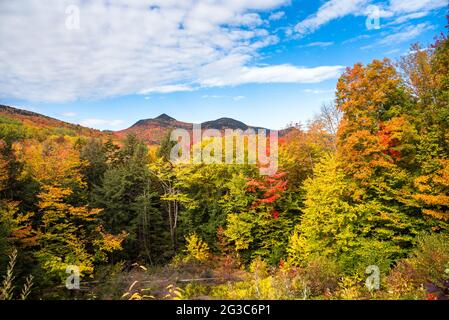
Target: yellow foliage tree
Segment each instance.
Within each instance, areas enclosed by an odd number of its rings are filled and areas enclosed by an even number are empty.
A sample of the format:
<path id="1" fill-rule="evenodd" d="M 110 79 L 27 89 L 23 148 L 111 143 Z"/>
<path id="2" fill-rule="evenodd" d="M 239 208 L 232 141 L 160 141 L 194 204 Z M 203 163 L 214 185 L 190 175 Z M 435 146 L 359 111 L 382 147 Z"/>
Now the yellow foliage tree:
<path id="1" fill-rule="evenodd" d="M 207 261 L 208 258 L 210 254 L 208 244 L 205 242 L 195 234 L 192 234 L 186 237 L 186 247 L 185 251 L 186 255 L 186 259 L 187 261 L 192 260 L 196 260 L 202 262 Z"/>
<path id="2" fill-rule="evenodd" d="M 439 161 L 441 168 L 432 174 L 421 176 L 415 179 L 415 185 L 419 192 L 412 197 L 423 206 L 422 210 L 424 214 L 429 215 L 441 221 L 447 222 L 449 219 L 449 160 L 442 159 Z"/>

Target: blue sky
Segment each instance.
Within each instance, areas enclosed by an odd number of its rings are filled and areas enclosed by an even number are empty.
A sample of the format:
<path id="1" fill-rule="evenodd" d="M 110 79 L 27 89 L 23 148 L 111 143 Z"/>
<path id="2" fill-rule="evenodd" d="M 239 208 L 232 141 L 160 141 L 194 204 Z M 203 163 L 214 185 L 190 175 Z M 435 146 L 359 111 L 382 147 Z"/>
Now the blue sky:
<path id="1" fill-rule="evenodd" d="M 338 76 L 344 68 L 358 62 L 367 63 L 373 59 L 386 57 L 397 59 L 407 53 L 412 43 L 431 44 L 435 35 L 445 30 L 447 6 L 447 0 L 334 0 L 322 1 L 300 0 L 191 0 L 71 1 L 6 0 L 0 2 L 0 43 L 9 44 L 0 48 L 0 103 L 28 109 L 67 121 L 101 129 L 121 130 L 144 118 L 152 118 L 164 112 L 182 121 L 200 122 L 229 116 L 252 125 L 280 129 L 290 122 L 305 122 L 317 113 L 322 103 L 331 101 Z"/>

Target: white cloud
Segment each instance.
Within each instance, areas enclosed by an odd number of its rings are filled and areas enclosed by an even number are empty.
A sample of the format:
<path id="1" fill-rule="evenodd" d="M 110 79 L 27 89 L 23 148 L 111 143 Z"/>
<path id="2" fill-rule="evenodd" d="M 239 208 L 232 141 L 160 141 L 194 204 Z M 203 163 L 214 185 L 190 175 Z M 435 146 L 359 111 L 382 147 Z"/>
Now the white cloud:
<path id="1" fill-rule="evenodd" d="M 80 120 L 80 124 L 86 127 L 115 127 L 119 126 L 124 123 L 123 120 L 108 120 L 104 119 L 88 118 L 90 119 L 85 119 L 81 121 Z"/>
<path id="2" fill-rule="evenodd" d="M 184 85 L 165 85 L 163 86 L 157 86 L 149 88 L 142 90 L 139 92 L 140 94 L 157 93 L 167 93 L 180 92 L 191 91 L 195 90 L 192 87 Z"/>
<path id="3" fill-rule="evenodd" d="M 377 42 L 377 45 L 385 46 L 390 45 L 397 45 L 397 44 L 409 41 L 417 37 L 426 31 L 433 29 L 432 25 L 425 23 L 420 24 L 407 26 L 402 29 L 398 30 L 397 32 L 387 36 Z"/>
<path id="4" fill-rule="evenodd" d="M 417 25 L 408 25 L 399 27 L 394 29 L 394 33 L 387 35 L 380 40 L 372 44 L 361 47 L 362 50 L 370 49 L 374 47 L 384 47 L 393 45 L 394 46 L 414 39 L 423 33 L 434 28 L 431 24 L 427 23 L 421 23 Z"/>
<path id="5" fill-rule="evenodd" d="M 75 112 L 67 112 L 60 114 L 64 117 L 73 117 L 77 115 Z"/>
<path id="6" fill-rule="evenodd" d="M 396 13 L 407 13 L 423 11 L 428 11 L 444 7 L 448 5 L 447 0 L 406 0 L 408 1 L 400 0 L 390 0 L 390 4 L 389 9 Z"/>
<path id="7" fill-rule="evenodd" d="M 311 15 L 304 20 L 298 23 L 295 27 L 295 31 L 301 35 L 305 35 L 311 33 L 315 31 L 322 26 L 333 20 L 352 14 L 360 14 L 363 12 L 365 4 L 369 3 L 369 0 L 330 0 L 323 4 L 318 10 L 315 14 Z"/>
<path id="8" fill-rule="evenodd" d="M 210 76 L 203 80 L 202 85 L 206 87 L 235 85 L 239 85 L 249 83 L 316 83 L 331 79 L 338 78 L 344 68 L 343 66 L 324 66 L 313 68 L 307 68 L 297 67 L 286 64 L 285 65 L 281 65 L 262 67 L 242 67 L 238 73 L 237 69 L 235 74 L 231 73 L 223 76 L 213 76 L 211 73 Z M 213 71 L 214 75 L 217 72 Z"/>
<path id="9" fill-rule="evenodd" d="M 368 35 L 363 34 L 365 35 L 360 35 L 346 40 L 341 43 L 344 44 L 349 44 L 363 40 L 369 39 L 372 36 Z"/>
<path id="10" fill-rule="evenodd" d="M 200 98 L 205 99 L 218 99 L 225 98 L 228 96 L 218 95 L 202 95 L 202 97 Z"/>
<path id="11" fill-rule="evenodd" d="M 389 55 L 396 54 L 402 51 L 400 50 L 402 49 L 396 48 L 391 50 L 390 50 L 386 52 L 385 51 L 385 55 Z"/>
<path id="12" fill-rule="evenodd" d="M 277 11 L 279 12 L 275 12 L 271 14 L 270 13 L 269 20 L 274 21 L 280 20 L 281 18 L 285 16 L 285 12 L 281 11 Z"/>
<path id="13" fill-rule="evenodd" d="M 323 66 L 307 68 L 295 66 L 287 64 L 267 66 L 245 66 L 246 56 L 236 55 L 231 55 L 220 60 L 211 63 L 206 67 L 202 69 L 199 77 L 201 85 L 205 87 L 226 86 L 232 86 L 250 83 L 316 83 L 331 79 L 338 78 L 343 70 L 344 66 Z"/>
<path id="14" fill-rule="evenodd" d="M 276 65 L 265 67 L 254 66 L 259 49 L 279 42 L 278 38 L 266 31 L 259 14 L 263 11 L 276 9 L 289 0 L 232 0 L 226 1 L 212 0 L 132 0 L 128 1 L 110 0 L 87 1 L 81 0 L 65 0 L 55 1 L 50 5 L 38 0 L 0 1 L 0 43 L 4 44 L 0 50 L 0 96 L 38 101 L 61 102 L 87 98 L 100 98 L 131 94 L 165 93 L 194 90 L 202 86 L 236 85 L 247 83 L 294 82 L 318 82 L 338 75 L 339 66 L 310 68 L 287 65 Z M 80 10 L 80 30 L 70 30 L 66 28 L 67 15 L 65 11 L 68 5 L 78 6 Z"/>
<path id="15" fill-rule="evenodd" d="M 421 18 L 426 16 L 433 10 L 442 8 L 448 5 L 447 0 L 391 0 L 387 3 L 373 0 L 328 0 L 320 7 L 316 13 L 311 15 L 297 24 L 294 29 L 301 37 L 314 32 L 322 26 L 334 20 L 350 15 L 361 16 L 369 16 L 374 8 L 378 9 L 379 18 L 395 19 L 391 24 L 400 24 L 409 20 Z"/>
<path id="16" fill-rule="evenodd" d="M 221 99 L 230 98 L 235 101 L 239 101 L 244 99 L 247 97 L 243 96 L 235 96 L 217 95 L 204 95 L 200 97 L 203 99 Z"/>
<path id="17" fill-rule="evenodd" d="M 315 94 L 326 94 L 335 93 L 335 89 L 324 90 L 320 89 L 307 89 L 303 90 L 304 93 Z"/>
<path id="18" fill-rule="evenodd" d="M 314 42 L 310 43 L 299 47 L 328 47 L 334 45 L 334 42 Z"/>
<path id="19" fill-rule="evenodd" d="M 389 6 L 387 10 L 390 12 L 392 16 L 397 17 L 390 24 L 402 24 L 410 20 L 417 19 L 425 17 L 430 14 L 433 10 L 442 8 L 447 6 L 448 4 L 447 0 L 410 0 L 406 1 L 400 0 L 390 0 Z"/>
<path id="20" fill-rule="evenodd" d="M 393 24 L 401 24 L 406 22 L 410 20 L 417 19 L 427 16 L 430 13 L 427 11 L 423 11 L 421 12 L 417 12 L 399 16 L 399 17 L 395 19 L 392 23 Z"/>

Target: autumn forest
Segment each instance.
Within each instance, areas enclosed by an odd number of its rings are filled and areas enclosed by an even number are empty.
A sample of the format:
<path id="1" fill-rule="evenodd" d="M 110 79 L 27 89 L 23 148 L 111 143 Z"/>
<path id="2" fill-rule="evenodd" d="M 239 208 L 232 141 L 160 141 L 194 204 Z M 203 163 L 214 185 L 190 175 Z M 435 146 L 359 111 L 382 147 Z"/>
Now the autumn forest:
<path id="1" fill-rule="evenodd" d="M 358 64 L 346 69 L 338 81 L 333 102 L 323 106 L 320 114 L 306 124 L 289 126 L 279 138 L 279 169 L 275 175 L 261 176 L 256 164 L 175 164 L 170 161 L 170 151 L 173 145 L 168 133 L 157 143 L 150 143 L 137 134 L 117 135 L 70 124 L 5 106 L 0 109 L 0 299 L 7 299 L 399 299 L 449 299 L 449 41 L 446 35 L 439 35 L 428 49 L 415 44 L 408 55 L 397 61 L 375 60 L 366 65 Z"/>

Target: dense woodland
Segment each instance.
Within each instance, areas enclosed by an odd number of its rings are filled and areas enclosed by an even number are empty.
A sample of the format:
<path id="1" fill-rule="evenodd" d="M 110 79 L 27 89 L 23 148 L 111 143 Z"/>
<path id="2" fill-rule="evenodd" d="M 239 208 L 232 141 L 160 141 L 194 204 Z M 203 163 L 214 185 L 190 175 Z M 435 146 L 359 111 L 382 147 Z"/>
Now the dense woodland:
<path id="1" fill-rule="evenodd" d="M 306 125 L 298 125 L 279 141 L 279 172 L 273 176 L 261 176 L 256 165 L 177 165 L 170 162 L 168 155 L 173 144 L 167 137 L 160 146 L 149 146 L 132 134 L 118 141 L 107 135 L 47 126 L 4 115 L 0 116 L 0 275 L 2 279 L 0 297 L 4 299 L 367 299 L 445 299 L 449 294 L 449 39 L 441 34 L 428 49 L 415 44 L 401 61 L 375 60 L 367 65 L 357 64 L 347 69 L 338 81 L 334 103 L 323 106 L 322 113 Z M 81 286 L 79 290 L 65 289 L 67 265 L 80 266 Z M 380 268 L 380 289 L 369 290 L 365 285 L 367 267 L 373 265 Z"/>

